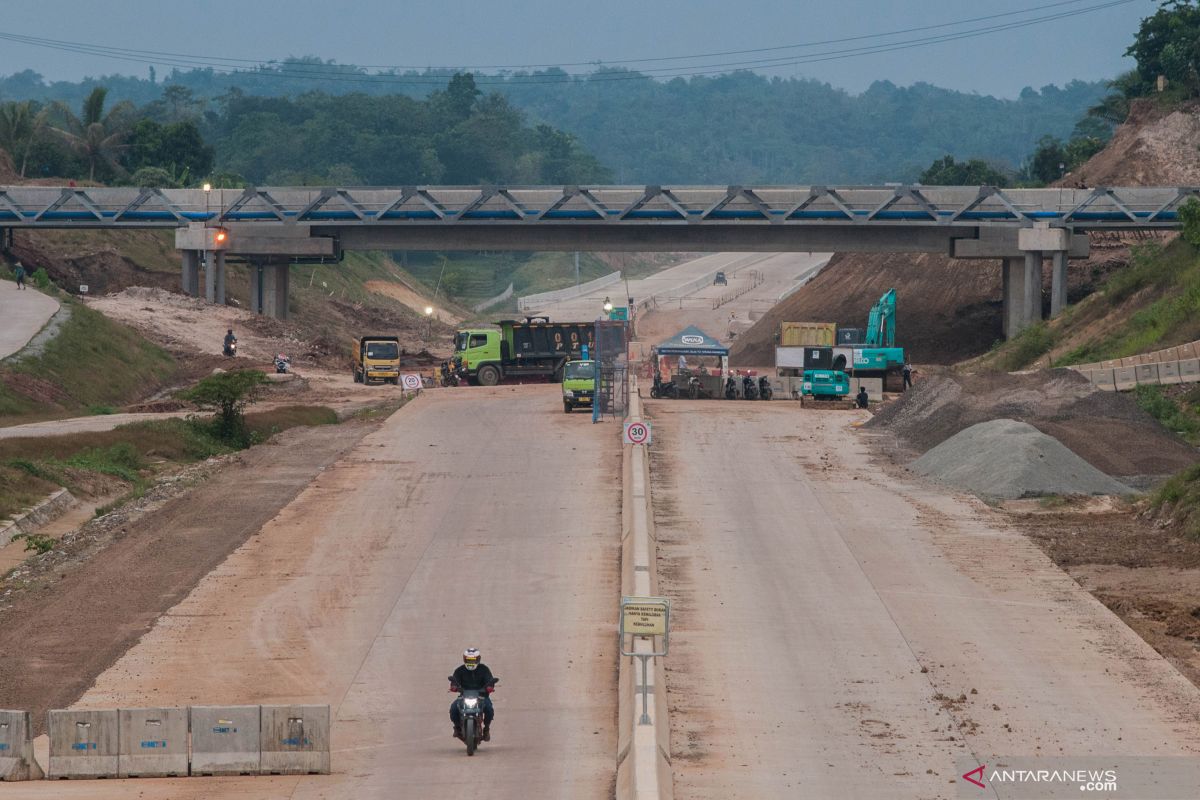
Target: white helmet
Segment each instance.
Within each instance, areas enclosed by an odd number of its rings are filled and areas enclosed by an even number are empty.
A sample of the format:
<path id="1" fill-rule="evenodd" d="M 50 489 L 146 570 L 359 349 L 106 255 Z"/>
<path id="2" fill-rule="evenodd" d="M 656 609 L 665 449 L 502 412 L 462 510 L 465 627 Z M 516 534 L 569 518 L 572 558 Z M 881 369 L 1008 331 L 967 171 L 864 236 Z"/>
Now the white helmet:
<path id="1" fill-rule="evenodd" d="M 464 650 L 463 657 L 464 664 L 468 670 L 475 670 L 481 662 L 481 653 L 477 648 L 471 647 Z"/>

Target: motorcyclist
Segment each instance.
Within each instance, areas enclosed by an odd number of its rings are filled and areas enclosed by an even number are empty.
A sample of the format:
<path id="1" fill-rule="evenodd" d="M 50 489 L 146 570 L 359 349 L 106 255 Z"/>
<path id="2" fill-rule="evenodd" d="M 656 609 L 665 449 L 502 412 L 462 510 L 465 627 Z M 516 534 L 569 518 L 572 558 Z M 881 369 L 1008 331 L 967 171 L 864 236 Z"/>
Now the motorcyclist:
<path id="1" fill-rule="evenodd" d="M 223 341 L 223 352 L 228 355 L 233 355 L 233 347 L 237 342 L 237 338 L 234 334 L 232 328 L 228 328 Z"/>
<path id="2" fill-rule="evenodd" d="M 480 650 L 471 646 L 463 652 L 463 664 L 457 667 L 451 676 L 451 691 L 459 692 L 465 689 L 477 690 L 484 693 L 480 699 L 484 713 L 484 726 L 482 732 L 483 741 L 490 741 L 490 730 L 494 715 L 494 706 L 486 691 L 496 682 L 488 666 L 482 663 Z M 450 705 L 450 716 L 454 727 L 453 732 L 454 738 L 463 739 L 462 725 L 456 701 Z"/>
<path id="3" fill-rule="evenodd" d="M 736 397 L 736 381 L 733 375 L 731 374 L 727 376 L 725 384 L 725 397 L 728 399 L 732 399 Z"/>
<path id="4" fill-rule="evenodd" d="M 759 378 L 758 383 L 758 388 L 760 399 L 766 399 L 768 394 L 771 390 L 769 378 L 765 375 Z"/>
<path id="5" fill-rule="evenodd" d="M 744 376 L 742 381 L 743 391 L 743 398 L 749 399 L 753 391 L 755 383 L 753 378 L 748 375 Z"/>

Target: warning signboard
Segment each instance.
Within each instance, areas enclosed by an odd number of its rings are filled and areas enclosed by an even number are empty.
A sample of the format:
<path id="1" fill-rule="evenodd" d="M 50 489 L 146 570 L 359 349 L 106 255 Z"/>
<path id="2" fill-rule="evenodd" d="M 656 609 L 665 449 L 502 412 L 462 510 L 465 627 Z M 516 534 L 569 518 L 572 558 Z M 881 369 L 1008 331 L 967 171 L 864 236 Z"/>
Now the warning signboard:
<path id="1" fill-rule="evenodd" d="M 651 443 L 651 430 L 650 423 L 644 422 L 626 422 L 624 425 L 623 440 L 624 444 L 647 445 Z"/>
<path id="2" fill-rule="evenodd" d="M 653 636 L 662 636 L 668 634 L 669 610 L 669 600 L 665 598 L 637 597 L 624 597 L 621 606 L 621 630 L 624 635 Z"/>
<path id="3" fill-rule="evenodd" d="M 411 390 L 418 390 L 422 388 L 421 376 L 414 374 L 406 374 L 402 376 L 402 383 L 405 388 Z"/>

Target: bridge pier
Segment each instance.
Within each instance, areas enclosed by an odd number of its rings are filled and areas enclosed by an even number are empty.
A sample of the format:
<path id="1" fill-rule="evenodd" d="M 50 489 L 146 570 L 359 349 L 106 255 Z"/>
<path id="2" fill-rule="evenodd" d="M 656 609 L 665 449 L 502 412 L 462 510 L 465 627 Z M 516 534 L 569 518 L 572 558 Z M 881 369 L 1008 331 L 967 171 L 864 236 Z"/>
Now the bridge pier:
<path id="1" fill-rule="evenodd" d="M 263 261 L 251 262 L 250 268 L 251 280 L 251 311 L 279 319 L 287 319 L 290 272 L 288 260 L 267 259 Z"/>
<path id="2" fill-rule="evenodd" d="M 1053 251 L 1052 256 L 1052 269 L 1050 319 L 1058 317 L 1067 306 L 1067 277 L 1068 251 Z"/>
<path id="3" fill-rule="evenodd" d="M 189 296 L 198 297 L 199 291 L 200 251 L 187 249 L 180 251 L 182 262 L 181 285 L 182 291 Z"/>
<path id="4" fill-rule="evenodd" d="M 206 282 L 206 302 L 222 305 L 226 304 L 225 277 L 226 268 L 225 259 L 225 253 L 221 251 L 206 251 L 204 255 Z"/>

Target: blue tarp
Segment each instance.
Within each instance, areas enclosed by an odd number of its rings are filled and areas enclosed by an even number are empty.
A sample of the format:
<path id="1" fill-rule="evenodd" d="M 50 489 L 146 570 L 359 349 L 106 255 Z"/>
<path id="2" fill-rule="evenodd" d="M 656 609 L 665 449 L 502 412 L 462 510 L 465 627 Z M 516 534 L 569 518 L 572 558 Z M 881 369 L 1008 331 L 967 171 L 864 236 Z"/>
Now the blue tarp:
<path id="1" fill-rule="evenodd" d="M 655 349 L 659 356 L 683 355 L 688 356 L 728 356 L 729 348 L 694 326 L 689 326 L 671 338 L 659 344 Z"/>

